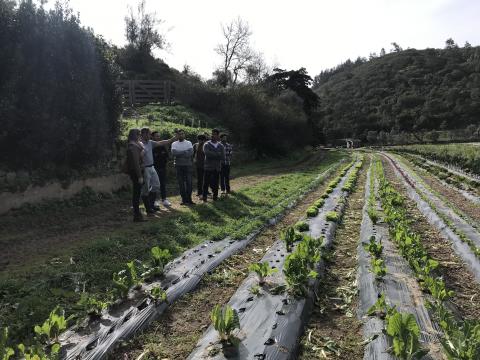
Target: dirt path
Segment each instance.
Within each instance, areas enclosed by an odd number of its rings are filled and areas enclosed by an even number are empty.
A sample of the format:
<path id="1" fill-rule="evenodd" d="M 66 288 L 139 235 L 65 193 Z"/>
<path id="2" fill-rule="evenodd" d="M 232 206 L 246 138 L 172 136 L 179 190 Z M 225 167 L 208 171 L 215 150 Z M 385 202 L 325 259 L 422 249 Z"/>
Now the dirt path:
<path id="1" fill-rule="evenodd" d="M 361 329 L 362 323 L 356 317 L 358 301 L 356 278 L 358 264 L 356 255 L 359 238 L 360 226 L 362 219 L 362 210 L 364 203 L 364 192 L 368 163 L 364 159 L 364 165 L 360 174 L 355 191 L 348 197 L 346 208 L 341 224 L 337 230 L 334 242 L 334 248 L 325 271 L 325 277 L 320 287 L 321 291 L 303 338 L 302 342 L 300 359 L 310 360 L 315 358 L 342 359 L 349 359 L 354 360 L 363 359 L 364 349 Z"/>
<path id="2" fill-rule="evenodd" d="M 386 178 L 395 188 L 400 193 L 405 197 L 407 208 L 412 220 L 412 229 L 421 236 L 423 244 L 431 257 L 440 262 L 439 271 L 443 276 L 446 283 L 447 288 L 455 291 L 455 296 L 453 302 L 457 307 L 461 316 L 466 318 L 475 319 L 480 318 L 480 285 L 475 281 L 475 277 L 452 250 L 450 242 L 441 235 L 438 230 L 431 226 L 426 219 L 417 208 L 415 203 L 409 199 L 402 184 L 400 179 L 396 176 L 391 163 L 383 159 L 383 163 Z"/>
<path id="3" fill-rule="evenodd" d="M 0 271 L 10 274 L 18 270 L 24 270 L 28 267 L 60 257 L 64 254 L 71 252 L 74 248 L 107 235 L 113 230 L 126 229 L 131 228 L 130 191 L 125 191 L 106 197 L 93 193 L 81 194 L 69 202 L 53 202 L 40 208 L 28 208 L 10 212 L 0 217 L 0 246 L 3 250 L 0 254 Z M 304 157 L 297 161 L 289 161 L 287 168 L 278 161 L 270 163 L 261 162 L 257 165 L 240 167 L 234 171 L 240 175 L 232 179 L 231 186 L 233 191 L 252 186 L 284 174 L 307 168 L 324 156 L 320 152 Z M 150 218 L 151 223 L 158 217 L 172 216 L 182 209 L 179 195 L 169 196 L 172 206 L 168 208 L 162 206 L 160 212 L 154 218 Z M 170 176 L 169 193 L 176 191 L 176 184 Z"/>
<path id="4" fill-rule="evenodd" d="M 188 356 L 203 333 L 210 323 L 209 315 L 214 305 L 224 303 L 228 301 L 248 274 L 248 266 L 252 263 L 260 260 L 271 245 L 277 240 L 279 231 L 297 222 L 314 200 L 318 199 L 325 189 L 328 179 L 326 179 L 324 184 L 309 194 L 276 225 L 268 229 L 243 251 L 227 260 L 210 275 L 204 278 L 195 292 L 187 295 L 175 304 L 157 321 L 151 326 L 150 330 L 132 340 L 108 358 L 113 359 L 135 359 L 145 351 L 146 355 L 142 360 L 165 359 L 183 359 Z"/>

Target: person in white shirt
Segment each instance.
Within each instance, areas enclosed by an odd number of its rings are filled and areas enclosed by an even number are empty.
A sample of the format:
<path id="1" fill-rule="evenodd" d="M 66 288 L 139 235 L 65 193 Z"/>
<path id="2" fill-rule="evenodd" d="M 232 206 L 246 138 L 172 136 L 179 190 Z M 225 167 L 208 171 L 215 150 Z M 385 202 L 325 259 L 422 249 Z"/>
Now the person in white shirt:
<path id="1" fill-rule="evenodd" d="M 181 205 L 193 205 L 192 196 L 192 173 L 193 147 L 191 142 L 185 139 L 185 132 L 181 129 L 177 131 L 177 136 L 178 140 L 172 143 L 171 152 L 174 159 L 174 164 L 176 171 L 180 194 L 182 199 Z"/>

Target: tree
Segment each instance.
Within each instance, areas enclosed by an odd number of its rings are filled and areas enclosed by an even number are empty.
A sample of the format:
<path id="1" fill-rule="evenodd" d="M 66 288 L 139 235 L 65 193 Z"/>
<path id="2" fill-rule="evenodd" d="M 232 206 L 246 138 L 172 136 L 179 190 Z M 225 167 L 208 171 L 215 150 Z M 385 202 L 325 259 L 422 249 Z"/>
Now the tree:
<path id="1" fill-rule="evenodd" d="M 151 55 L 154 48 L 163 49 L 166 47 L 166 41 L 164 36 L 155 28 L 163 22 L 163 21 L 157 18 L 156 13 L 146 13 L 146 0 L 140 0 L 137 7 L 137 12 L 135 15 L 132 7 L 129 7 L 130 14 L 125 19 L 125 35 L 129 45 L 145 55 Z"/>
<path id="2" fill-rule="evenodd" d="M 308 74 L 305 68 L 301 68 L 298 70 L 287 71 L 276 67 L 273 74 L 267 77 L 266 84 L 271 85 L 274 91 L 293 90 L 303 101 L 303 107 L 305 112 L 309 117 L 314 109 L 315 110 L 319 103 L 319 99 L 317 94 L 313 92 L 310 86 L 313 80 Z"/>
<path id="3" fill-rule="evenodd" d="M 458 47 L 458 46 L 452 38 L 450 38 L 445 41 L 445 49 L 457 49 Z"/>
<path id="4" fill-rule="evenodd" d="M 396 42 L 392 42 L 391 45 L 393 46 L 393 50 L 392 48 L 391 52 L 395 52 L 397 53 L 403 51 L 403 50 Z"/>
<path id="5" fill-rule="evenodd" d="M 237 82 L 239 77 L 255 57 L 254 53 L 250 46 L 250 40 L 251 32 L 248 23 L 244 22 L 241 18 L 237 18 L 227 25 L 222 25 L 222 29 L 224 42 L 217 45 L 215 49 L 216 53 L 222 57 L 222 66 L 218 70 L 223 72 L 224 76 L 222 77 L 223 83 L 220 84 L 225 87 L 229 85 L 229 80 L 234 86 Z"/>

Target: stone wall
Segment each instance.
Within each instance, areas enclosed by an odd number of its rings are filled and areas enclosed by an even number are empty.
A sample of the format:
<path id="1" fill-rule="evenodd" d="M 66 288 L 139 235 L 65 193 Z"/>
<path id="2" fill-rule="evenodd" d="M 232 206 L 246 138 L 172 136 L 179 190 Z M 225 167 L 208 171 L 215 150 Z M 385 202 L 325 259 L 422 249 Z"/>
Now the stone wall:
<path id="1" fill-rule="evenodd" d="M 17 208 L 27 203 L 37 203 L 44 200 L 59 200 L 68 199 L 79 192 L 86 187 L 89 187 L 96 192 L 101 192 L 108 193 L 129 185 L 130 181 L 127 175 L 118 173 L 113 175 L 102 176 L 74 181 L 66 188 L 59 182 L 51 182 L 43 186 L 34 186 L 30 185 L 24 192 L 11 192 L 5 191 L 0 194 L 0 215 L 14 208 Z M 11 173 L 11 177 L 16 176 L 15 173 Z"/>

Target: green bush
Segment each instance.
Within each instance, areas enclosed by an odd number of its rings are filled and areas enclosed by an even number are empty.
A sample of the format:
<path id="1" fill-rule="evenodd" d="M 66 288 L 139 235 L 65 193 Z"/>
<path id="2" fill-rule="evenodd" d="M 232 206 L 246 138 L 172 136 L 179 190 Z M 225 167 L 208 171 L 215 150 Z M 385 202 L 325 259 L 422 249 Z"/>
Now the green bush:
<path id="1" fill-rule="evenodd" d="M 307 231 L 309 230 L 309 226 L 307 222 L 303 221 L 298 221 L 295 225 L 295 229 L 302 232 Z"/>
<path id="2" fill-rule="evenodd" d="M 327 221 L 338 222 L 339 220 L 339 214 L 337 212 L 333 211 L 328 211 L 326 215 L 326 219 Z"/>
<path id="3" fill-rule="evenodd" d="M 321 198 L 322 199 L 319 199 L 314 202 L 314 206 L 318 208 L 320 208 L 324 205 L 325 201 L 325 200 Z"/>

